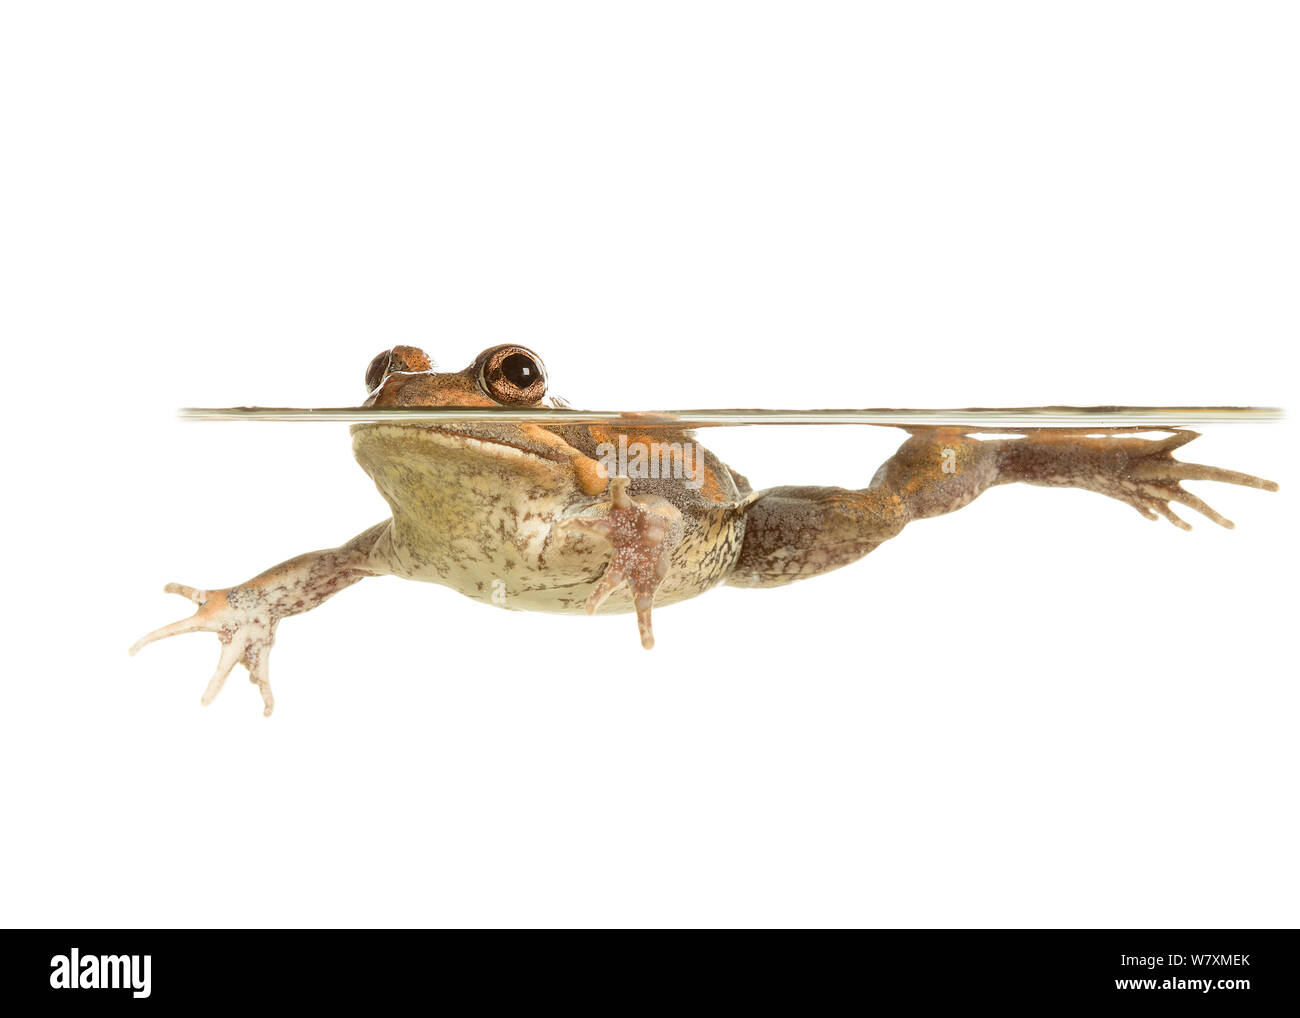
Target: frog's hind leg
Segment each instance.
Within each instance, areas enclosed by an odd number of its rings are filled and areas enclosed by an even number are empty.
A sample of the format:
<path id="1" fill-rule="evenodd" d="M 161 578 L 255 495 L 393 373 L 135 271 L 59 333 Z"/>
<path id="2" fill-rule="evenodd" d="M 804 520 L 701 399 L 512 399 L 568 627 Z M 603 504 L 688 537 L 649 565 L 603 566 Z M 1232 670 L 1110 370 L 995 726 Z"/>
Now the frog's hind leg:
<path id="1" fill-rule="evenodd" d="M 597 507 L 592 515 L 573 516 L 561 521 L 558 527 L 594 534 L 607 540 L 613 547 L 610 559 L 585 604 L 585 612 L 592 615 L 614 591 L 626 584 L 631 592 L 642 645 L 647 650 L 654 646 L 651 613 L 655 593 L 668 572 L 673 551 L 681 541 L 683 533 L 682 513 L 666 500 L 657 496 L 631 496 L 627 495 L 628 477 L 616 477 L 609 482 L 610 501 Z"/>
<path id="2" fill-rule="evenodd" d="M 775 586 L 832 570 L 864 556 L 902 531 L 909 522 L 950 513 L 970 503 L 991 486 L 1017 482 L 1046 486 L 1084 488 L 1124 502 L 1151 520 L 1163 517 L 1184 530 L 1191 527 L 1171 509 L 1171 502 L 1186 506 L 1227 528 L 1233 523 L 1181 486 L 1183 481 L 1218 481 L 1275 492 L 1277 484 L 1248 474 L 1174 459 L 1172 452 L 1199 436 L 1183 430 L 1155 440 L 1127 435 L 1087 435 L 1063 429 L 1039 429 L 1014 439 L 977 439 L 956 429 L 917 428 L 899 450 L 880 467 L 868 488 L 859 490 L 819 487 L 772 488 L 753 495 L 744 508 L 744 543 L 727 583 L 740 586 Z"/>

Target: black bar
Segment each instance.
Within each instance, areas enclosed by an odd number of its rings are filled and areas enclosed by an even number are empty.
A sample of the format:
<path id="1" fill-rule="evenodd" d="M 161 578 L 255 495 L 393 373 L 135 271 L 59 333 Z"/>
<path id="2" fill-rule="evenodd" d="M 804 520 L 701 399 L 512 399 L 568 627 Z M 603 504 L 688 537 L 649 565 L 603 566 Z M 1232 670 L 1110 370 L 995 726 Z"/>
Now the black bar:
<path id="1" fill-rule="evenodd" d="M 535 931 L 507 939 L 482 932 L 373 931 L 59 931 L 10 931 L 0 970 L 0 1001 L 31 1009 L 171 1009 L 178 1006 L 347 1006 L 412 1010 L 412 1005 L 582 1007 L 611 1012 L 647 1007 L 671 1010 L 715 1006 L 732 1010 L 750 1003 L 803 1013 L 903 1005 L 1086 1007 L 1288 1013 L 1300 1002 L 1300 964 L 1295 931 L 849 931 L 836 936 L 733 932 L 705 938 L 696 932 L 672 932 L 656 941 L 619 932 Z M 74 948 L 79 962 L 78 986 L 67 987 Z M 84 985 L 117 980 L 118 989 Z"/>

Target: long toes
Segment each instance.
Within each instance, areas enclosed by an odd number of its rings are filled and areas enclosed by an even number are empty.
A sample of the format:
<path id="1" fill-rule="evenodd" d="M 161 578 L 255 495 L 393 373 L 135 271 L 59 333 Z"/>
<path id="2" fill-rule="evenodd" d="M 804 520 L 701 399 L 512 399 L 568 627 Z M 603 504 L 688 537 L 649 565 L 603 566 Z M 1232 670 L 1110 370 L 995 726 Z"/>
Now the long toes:
<path id="1" fill-rule="evenodd" d="M 1269 491 L 1277 491 L 1280 486 L 1275 482 L 1241 472 L 1201 464 L 1178 462 L 1169 465 L 1167 475 L 1178 480 L 1188 480 L 1197 481 L 1206 480 L 1227 483 Z"/>
<path id="2" fill-rule="evenodd" d="M 649 650 L 654 648 L 654 638 L 652 628 L 651 614 L 653 595 L 648 595 L 637 598 L 635 602 L 637 620 L 642 648 Z"/>
<path id="3" fill-rule="evenodd" d="M 219 632 L 220 626 L 215 622 L 196 615 L 189 618 L 183 619 L 153 631 L 140 639 L 129 649 L 129 654 L 134 655 L 145 646 L 153 642 L 173 636 L 196 632 Z"/>
<path id="4" fill-rule="evenodd" d="M 274 699 L 269 680 L 269 670 L 267 665 L 265 653 L 260 653 L 250 668 L 250 681 L 257 686 L 262 697 L 264 705 L 263 717 L 270 717 L 274 707 Z"/>
<path id="5" fill-rule="evenodd" d="M 263 715 L 268 718 L 272 715 L 274 707 L 274 699 L 269 682 L 270 681 L 254 679 L 254 681 L 258 687 L 263 699 L 264 705 Z"/>
<path id="6" fill-rule="evenodd" d="M 1171 452 L 1187 444 L 1200 436 L 1199 432 L 1183 430 L 1178 430 L 1167 437 L 1156 441 L 1155 447 L 1157 451 L 1166 452 Z"/>
<path id="7" fill-rule="evenodd" d="M 1226 529 L 1234 529 L 1235 525 L 1232 521 L 1223 516 L 1197 496 L 1180 488 L 1175 495 L 1171 496 L 1174 500 L 1195 510 Z"/>
<path id="8" fill-rule="evenodd" d="M 612 560 L 607 566 L 596 585 L 589 595 L 584 607 L 585 612 L 589 615 L 593 614 L 614 590 L 623 583 L 625 578 L 622 570 Z"/>
<path id="9" fill-rule="evenodd" d="M 1151 504 L 1154 511 L 1168 520 L 1174 525 L 1180 529 L 1187 531 L 1192 529 L 1191 525 L 1176 514 L 1166 502 L 1159 501 L 1155 501 Z"/>
<path id="10" fill-rule="evenodd" d="M 178 594 L 187 598 L 200 607 L 205 604 L 208 596 L 208 591 L 194 588 L 178 583 L 168 583 L 164 588 L 164 592 Z"/>
<path id="11" fill-rule="evenodd" d="M 224 645 L 217 667 L 200 700 L 204 707 L 210 705 L 221 691 L 228 676 L 240 659 L 242 652 L 242 646 L 237 640 L 233 640 L 229 643 Z"/>
<path id="12" fill-rule="evenodd" d="M 248 669 L 251 682 L 257 686 L 262 696 L 264 705 L 263 716 L 268 718 L 273 711 L 274 701 L 269 681 L 269 655 L 271 647 L 270 643 L 254 642 L 247 648 L 243 660 Z"/>

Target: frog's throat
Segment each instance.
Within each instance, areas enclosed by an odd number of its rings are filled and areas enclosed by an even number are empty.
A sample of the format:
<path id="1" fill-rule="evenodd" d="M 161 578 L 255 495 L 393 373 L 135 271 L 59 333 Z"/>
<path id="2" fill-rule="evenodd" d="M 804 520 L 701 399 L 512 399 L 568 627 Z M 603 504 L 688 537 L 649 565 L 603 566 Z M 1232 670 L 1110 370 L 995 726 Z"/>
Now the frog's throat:
<path id="1" fill-rule="evenodd" d="M 602 464 L 577 450 L 557 435 L 538 425 L 526 424 L 519 429 L 523 443 L 434 426 L 385 424 L 355 424 L 351 430 L 355 438 L 366 432 L 409 435 L 413 431 L 423 434 L 434 440 L 508 449 L 520 454 L 554 462 L 568 462 L 574 471 L 579 485 L 587 495 L 596 495 L 604 491 L 609 484 L 609 476 Z"/>

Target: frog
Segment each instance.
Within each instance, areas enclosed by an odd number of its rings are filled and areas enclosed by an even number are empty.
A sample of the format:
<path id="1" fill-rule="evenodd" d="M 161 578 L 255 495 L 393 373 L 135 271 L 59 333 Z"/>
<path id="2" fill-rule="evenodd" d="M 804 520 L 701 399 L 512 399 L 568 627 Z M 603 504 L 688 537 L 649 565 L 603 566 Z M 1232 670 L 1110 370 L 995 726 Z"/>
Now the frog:
<path id="1" fill-rule="evenodd" d="M 211 705 L 237 664 L 245 667 L 269 718 L 274 706 L 268 661 L 280 621 L 313 609 L 366 577 L 391 576 L 444 585 L 482 603 L 511 610 L 578 614 L 634 614 L 642 648 L 654 647 L 652 611 L 726 585 L 744 588 L 776 587 L 827 573 L 860 560 L 915 522 L 955 512 L 993 487 L 1014 483 L 1090 490 L 1187 531 L 1192 528 L 1172 507 L 1182 505 L 1229 529 L 1234 524 L 1182 486 L 1185 481 L 1215 481 L 1275 492 L 1277 483 L 1237 471 L 1178 460 L 1173 454 L 1199 434 L 1180 428 L 1134 434 L 1121 429 L 1028 428 L 991 437 L 978 429 L 940 426 L 906 427 L 907 438 L 864 487 L 786 486 L 758 489 L 697 442 L 694 432 L 634 419 L 617 423 L 424 422 L 392 418 L 352 424 L 353 454 L 389 506 L 390 516 L 337 547 L 300 554 L 236 586 L 210 590 L 171 582 L 163 589 L 193 602 L 194 614 L 148 633 L 129 649 L 132 655 L 156 640 L 197 632 L 217 634 L 221 645 L 218 662 L 200 700 Z M 570 405 L 552 394 L 542 357 L 519 344 L 500 344 L 483 351 L 463 370 L 442 372 L 419 347 L 398 344 L 372 358 L 365 372 L 365 407 L 563 409 Z"/>

